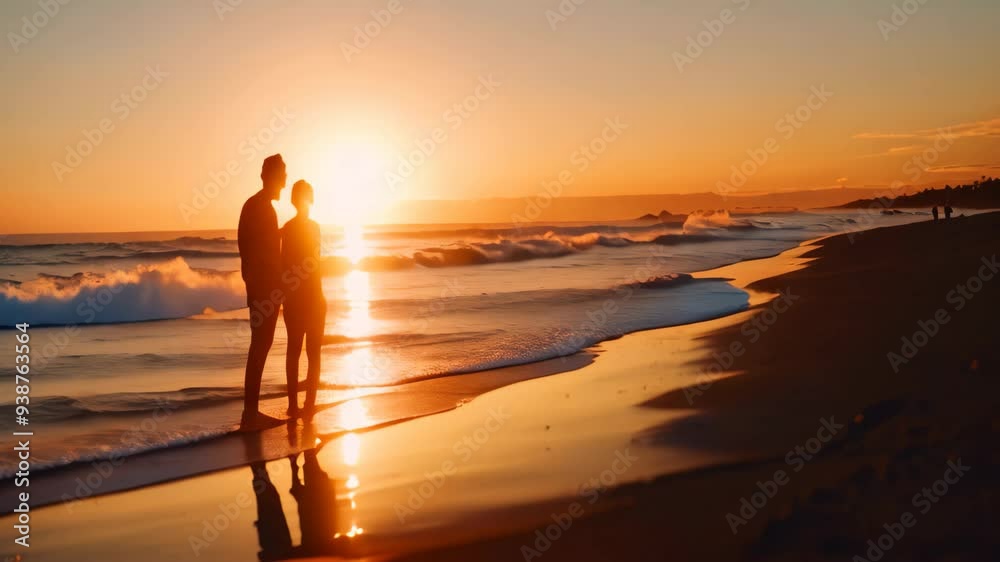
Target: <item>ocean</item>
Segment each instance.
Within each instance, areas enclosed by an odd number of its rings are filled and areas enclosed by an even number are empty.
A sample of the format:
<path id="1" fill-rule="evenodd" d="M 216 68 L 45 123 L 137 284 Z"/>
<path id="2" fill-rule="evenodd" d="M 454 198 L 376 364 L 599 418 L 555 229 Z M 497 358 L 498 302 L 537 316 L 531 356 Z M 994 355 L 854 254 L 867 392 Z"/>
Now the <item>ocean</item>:
<path id="1" fill-rule="evenodd" d="M 395 389 L 415 381 L 468 374 L 569 356 L 600 342 L 641 330 L 696 322 L 737 312 L 748 307 L 748 295 L 720 278 L 693 278 L 690 273 L 777 254 L 808 239 L 875 226 L 885 226 L 927 219 L 926 212 L 873 217 L 863 211 L 816 211 L 736 216 L 721 212 L 692 215 L 683 222 L 564 223 L 548 225 L 446 225 L 384 226 L 361 229 L 324 228 L 324 291 L 328 300 L 320 402 Z M 235 231 L 93 234 L 8 235 L 0 239 L 0 313 L 5 328 L 29 322 L 32 348 L 30 423 L 36 434 L 33 471 L 78 462 L 122 457 L 153 449 L 179 446 L 233 432 L 239 419 L 249 327 Z M 261 398 L 284 407 L 284 326 L 280 323 L 264 376 Z M 13 382 L 0 407 L 0 431 L 16 431 Z M 10 341 L 2 347 L 0 373 L 12 382 L 14 331 L 0 331 Z M 0 477 L 8 478 L 17 470 L 12 456 L 0 460 Z M 366 425 L 362 413 L 354 427 Z"/>

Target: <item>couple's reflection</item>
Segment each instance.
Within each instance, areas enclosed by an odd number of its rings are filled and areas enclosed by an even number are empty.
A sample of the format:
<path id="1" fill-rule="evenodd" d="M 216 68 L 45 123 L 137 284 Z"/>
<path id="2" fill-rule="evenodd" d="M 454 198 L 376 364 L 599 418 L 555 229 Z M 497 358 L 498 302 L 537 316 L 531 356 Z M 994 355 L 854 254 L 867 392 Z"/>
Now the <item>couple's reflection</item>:
<path id="1" fill-rule="evenodd" d="M 321 469 L 317 459 L 317 450 L 310 450 L 305 453 L 302 470 L 303 478 L 299 479 L 299 472 L 297 468 L 297 455 L 290 457 L 293 478 L 290 492 L 297 502 L 302 538 L 302 547 L 311 552 L 331 547 L 336 523 L 336 497 L 334 481 Z"/>
<path id="2" fill-rule="evenodd" d="M 271 481 L 264 462 L 256 462 L 251 464 L 251 468 L 253 475 L 253 489 L 256 497 L 257 511 L 257 519 L 255 523 L 262 551 L 257 555 L 262 561 L 277 560 L 288 557 L 292 551 L 292 545 L 290 531 L 281 504 L 280 496 L 276 488 Z"/>
<path id="3" fill-rule="evenodd" d="M 257 500 L 257 520 L 256 525 L 261 548 L 259 559 L 266 561 L 308 557 L 324 554 L 334 554 L 338 548 L 333 536 L 336 526 L 336 494 L 334 480 L 319 466 L 316 449 L 288 456 L 292 477 L 291 494 L 297 502 L 302 539 L 299 546 L 293 548 L 290 531 L 281 504 L 280 495 L 271 481 L 264 462 L 253 463 L 251 467 L 253 474 L 253 487 Z M 305 456 L 300 476 L 298 462 L 299 456 Z"/>

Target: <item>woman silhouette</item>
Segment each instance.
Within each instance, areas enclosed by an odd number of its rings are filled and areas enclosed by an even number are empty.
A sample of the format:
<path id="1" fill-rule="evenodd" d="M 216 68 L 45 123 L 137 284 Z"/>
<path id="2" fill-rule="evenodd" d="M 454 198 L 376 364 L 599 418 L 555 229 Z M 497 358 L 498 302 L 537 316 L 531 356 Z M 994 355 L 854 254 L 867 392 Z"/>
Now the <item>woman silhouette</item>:
<path id="1" fill-rule="evenodd" d="M 321 241 L 319 225 L 308 216 L 314 200 L 313 188 L 307 181 L 300 180 L 294 184 L 291 195 L 291 201 L 298 211 L 296 216 L 287 222 L 282 229 L 282 256 L 283 278 L 286 289 L 284 316 L 288 334 L 288 345 L 286 359 L 286 373 L 288 389 L 289 416 L 299 416 L 298 401 L 298 368 L 303 342 L 305 342 L 308 362 L 306 386 L 306 398 L 303 410 L 305 417 L 311 417 L 314 410 L 320 372 L 321 352 L 327 306 L 322 287 L 322 280 L 320 251 Z"/>

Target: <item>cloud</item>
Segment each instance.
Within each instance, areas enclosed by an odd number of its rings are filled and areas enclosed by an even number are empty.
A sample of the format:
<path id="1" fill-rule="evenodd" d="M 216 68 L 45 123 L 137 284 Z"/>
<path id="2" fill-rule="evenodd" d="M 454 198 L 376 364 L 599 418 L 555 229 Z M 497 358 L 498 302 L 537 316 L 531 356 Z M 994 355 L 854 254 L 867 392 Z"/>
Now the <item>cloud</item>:
<path id="1" fill-rule="evenodd" d="M 907 145 L 903 146 L 891 147 L 887 150 L 883 152 L 862 156 L 862 158 L 871 158 L 887 156 L 893 156 L 918 152 L 924 147 L 917 145 Z"/>
<path id="2" fill-rule="evenodd" d="M 910 133 L 887 133 L 866 132 L 853 135 L 852 138 L 862 140 L 900 140 L 918 138 L 916 134 Z"/>
<path id="3" fill-rule="evenodd" d="M 995 119 L 957 125 L 949 128 L 953 134 L 960 138 L 979 137 L 1000 137 L 1000 117 Z"/>
<path id="4" fill-rule="evenodd" d="M 986 173 L 1000 170 L 1000 165 L 994 164 L 954 164 L 950 165 L 929 167 L 924 171 L 931 173 Z"/>
<path id="5" fill-rule="evenodd" d="M 897 133 L 873 132 L 864 132 L 853 135 L 853 139 L 868 140 L 899 140 L 908 139 L 931 140 L 943 135 L 955 138 L 1000 137 L 1000 118 L 957 124 L 933 129 L 923 129 L 910 132 Z"/>

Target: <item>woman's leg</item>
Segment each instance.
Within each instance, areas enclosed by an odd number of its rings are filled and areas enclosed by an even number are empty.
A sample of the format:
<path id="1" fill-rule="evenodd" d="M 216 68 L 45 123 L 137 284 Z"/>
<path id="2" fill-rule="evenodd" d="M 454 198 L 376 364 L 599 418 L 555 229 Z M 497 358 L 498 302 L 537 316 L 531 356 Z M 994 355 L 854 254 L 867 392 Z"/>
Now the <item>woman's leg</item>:
<path id="1" fill-rule="evenodd" d="M 305 333 L 303 329 L 293 323 L 287 323 L 286 317 L 286 325 L 288 333 L 288 343 L 286 357 L 286 379 L 288 391 L 289 415 L 297 415 L 298 411 L 298 374 L 299 362 Z"/>
<path id="2" fill-rule="evenodd" d="M 306 336 L 306 350 L 308 362 L 306 388 L 305 409 L 310 412 L 314 409 L 321 370 L 321 355 L 325 324 L 325 314 L 322 314 L 313 320 Z"/>

